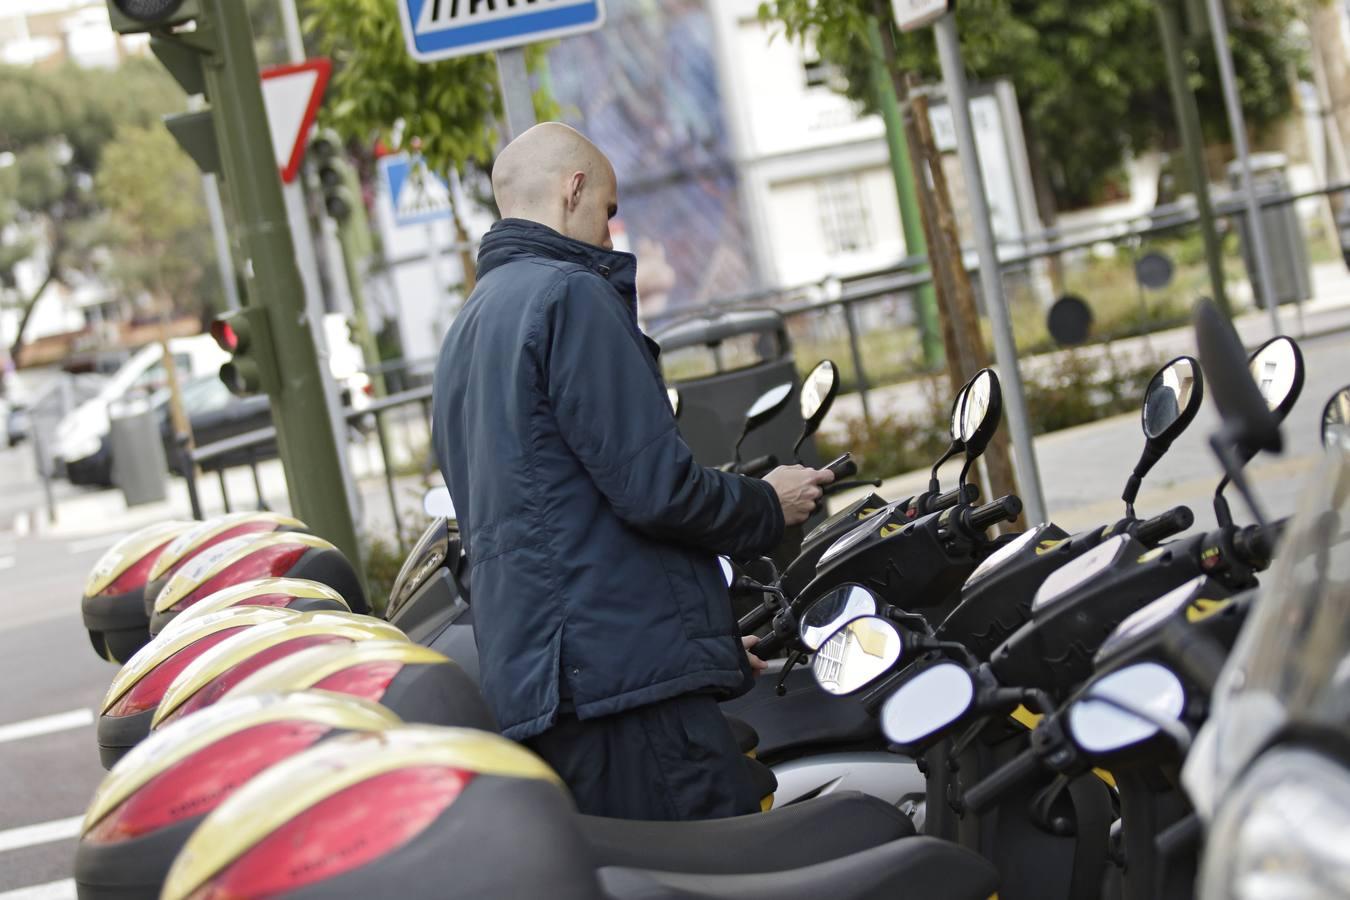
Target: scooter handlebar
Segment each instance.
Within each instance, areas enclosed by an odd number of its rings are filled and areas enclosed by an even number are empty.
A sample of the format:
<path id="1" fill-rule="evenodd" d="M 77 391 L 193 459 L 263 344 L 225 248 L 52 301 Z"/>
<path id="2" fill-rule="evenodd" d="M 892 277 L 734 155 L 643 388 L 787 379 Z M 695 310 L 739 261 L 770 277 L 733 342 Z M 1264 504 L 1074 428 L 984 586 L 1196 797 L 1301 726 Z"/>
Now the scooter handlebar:
<path id="1" fill-rule="evenodd" d="M 779 466 L 778 458 L 772 454 L 768 454 L 744 462 L 738 465 L 735 470 L 740 474 L 752 477 L 761 477 Z"/>
<path id="2" fill-rule="evenodd" d="M 984 812 L 992 806 L 1004 795 L 1039 771 L 1041 763 L 1034 749 L 1028 747 L 1008 763 L 996 770 L 964 793 L 964 804 L 966 809 L 977 814 Z"/>
<path id="3" fill-rule="evenodd" d="M 1194 515 L 1189 507 L 1182 505 L 1173 508 L 1140 523 L 1136 530 L 1136 537 L 1143 544 L 1152 546 L 1164 539 L 1184 531 L 1194 524 Z"/>
<path id="4" fill-rule="evenodd" d="M 972 530 L 982 532 L 993 525 L 1005 521 L 1015 521 L 1022 511 L 1022 501 L 1016 495 L 1006 495 L 987 504 L 976 508 L 969 513 L 968 522 Z"/>
<path id="5" fill-rule="evenodd" d="M 752 647 L 749 651 L 761 659 L 768 660 L 776 656 L 787 642 L 775 632 L 771 632 Z"/>
<path id="6" fill-rule="evenodd" d="M 951 508 L 962 502 L 972 503 L 979 498 L 979 486 L 972 484 L 966 485 L 938 495 L 931 501 L 927 511 L 931 513 Z"/>

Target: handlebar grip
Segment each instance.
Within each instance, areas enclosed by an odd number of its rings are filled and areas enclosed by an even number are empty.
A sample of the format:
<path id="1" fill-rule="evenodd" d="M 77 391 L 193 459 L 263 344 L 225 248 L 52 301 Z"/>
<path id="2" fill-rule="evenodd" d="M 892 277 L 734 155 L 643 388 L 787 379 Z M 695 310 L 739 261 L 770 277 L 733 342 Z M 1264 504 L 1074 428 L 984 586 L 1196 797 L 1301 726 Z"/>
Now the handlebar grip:
<path id="1" fill-rule="evenodd" d="M 940 494 L 931 501 L 929 512 L 935 512 L 951 508 L 962 502 L 969 503 L 978 499 L 979 493 L 979 486 L 972 484 L 968 484 L 962 487 Z"/>
<path id="2" fill-rule="evenodd" d="M 1268 563 L 1271 557 L 1275 535 L 1270 534 L 1268 530 L 1258 525 L 1251 525 L 1237 531 L 1233 538 L 1233 547 L 1244 563 L 1259 568 Z"/>
<path id="3" fill-rule="evenodd" d="M 752 477 L 758 477 L 767 473 L 779 465 L 778 458 L 773 454 L 763 455 L 741 463 L 736 469 L 737 473 Z"/>
<path id="4" fill-rule="evenodd" d="M 967 810 L 979 814 L 991 807 L 1004 795 L 1039 771 L 1041 763 L 1034 749 L 1028 747 L 1008 763 L 996 770 L 964 793 L 964 804 Z"/>
<path id="5" fill-rule="evenodd" d="M 971 511 L 968 520 L 972 529 L 982 532 L 989 527 L 1000 522 L 1015 520 L 1020 514 L 1022 510 L 1022 501 L 1016 495 L 1007 495 Z"/>
<path id="6" fill-rule="evenodd" d="M 776 633 L 771 633 L 750 648 L 750 652 L 761 659 L 768 660 L 776 656 L 786 642 Z"/>
<path id="7" fill-rule="evenodd" d="M 827 469 L 834 474 L 836 482 L 856 475 L 858 471 L 857 462 L 850 457 L 835 465 L 828 466 Z"/>
<path id="8" fill-rule="evenodd" d="M 1180 505 L 1142 522 L 1137 526 L 1136 537 L 1141 543 L 1151 546 L 1166 538 L 1179 533 L 1191 527 L 1194 522 L 1194 514 L 1188 506 Z"/>
<path id="9" fill-rule="evenodd" d="M 771 620 L 775 612 L 767 603 L 763 603 L 740 618 L 738 622 L 739 634 L 748 635 L 758 630 Z"/>

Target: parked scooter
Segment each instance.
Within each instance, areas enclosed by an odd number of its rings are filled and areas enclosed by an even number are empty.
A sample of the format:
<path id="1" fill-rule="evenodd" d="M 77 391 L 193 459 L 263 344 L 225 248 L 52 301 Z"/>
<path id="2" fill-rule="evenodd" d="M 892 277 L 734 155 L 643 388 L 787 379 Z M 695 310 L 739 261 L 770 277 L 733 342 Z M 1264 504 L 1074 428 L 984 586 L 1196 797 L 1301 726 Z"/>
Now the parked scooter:
<path id="1" fill-rule="evenodd" d="M 701 823 L 623 822 L 628 841 L 611 828 L 598 842 L 584 818 L 576 815 L 557 777 L 532 753 L 499 737 L 476 731 L 409 727 L 371 734 L 372 741 L 354 735 L 328 740 L 261 773 L 211 813 L 191 837 L 169 873 L 162 897 L 238 895 L 460 897 L 649 898 L 833 898 L 857 900 L 908 895 L 983 900 L 997 887 L 990 867 L 975 854 L 941 841 L 912 836 L 828 861 L 802 865 L 817 855 L 812 844 L 833 839 L 823 830 L 793 844 L 747 840 L 737 833 L 771 817 L 755 816 Z M 751 869 L 730 866 L 740 849 L 754 857 Z M 682 868 L 681 861 L 704 862 L 711 871 Z M 358 816 L 360 829 L 344 827 Z"/>
<path id="2" fill-rule="evenodd" d="M 100 657 L 119 663 L 125 662 L 149 640 L 149 619 L 143 599 L 146 583 L 156 560 L 177 536 L 192 528 L 195 523 L 170 521 L 145 527 L 119 541 L 106 551 L 94 565 L 86 581 L 81 602 L 82 617 L 92 645 Z"/>
<path id="3" fill-rule="evenodd" d="M 1350 722 L 1346 715 L 1344 677 L 1350 666 L 1346 622 L 1350 561 L 1350 393 L 1350 386 L 1334 395 L 1321 417 L 1325 458 L 1310 477 L 1249 621 L 1221 672 L 1212 697 L 1210 718 L 1195 740 L 1183 771 L 1183 783 L 1205 825 L 1206 834 L 1198 893 L 1201 900 L 1265 896 L 1324 898 L 1343 896 L 1350 883 L 1350 855 L 1337 836 L 1345 833 L 1350 797 Z M 1255 437 L 1265 429 L 1250 410 L 1227 412 L 1235 432 Z"/>

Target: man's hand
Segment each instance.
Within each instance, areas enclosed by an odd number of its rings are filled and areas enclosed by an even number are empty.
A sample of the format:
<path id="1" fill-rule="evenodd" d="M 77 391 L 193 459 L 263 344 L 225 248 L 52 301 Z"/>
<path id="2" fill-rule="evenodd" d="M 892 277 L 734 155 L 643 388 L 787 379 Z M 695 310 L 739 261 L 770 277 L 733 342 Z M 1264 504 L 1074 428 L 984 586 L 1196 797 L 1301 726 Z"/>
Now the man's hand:
<path id="1" fill-rule="evenodd" d="M 786 525 L 790 527 L 806 521 L 823 495 L 821 485 L 834 481 L 834 474 L 826 469 L 812 469 L 798 465 L 777 467 L 764 478 L 774 489 L 780 501 Z"/>
<path id="2" fill-rule="evenodd" d="M 762 659 L 749 651 L 759 643 L 760 639 L 757 635 L 742 636 L 742 643 L 747 655 L 752 670 L 755 677 L 768 668 L 768 662 Z"/>

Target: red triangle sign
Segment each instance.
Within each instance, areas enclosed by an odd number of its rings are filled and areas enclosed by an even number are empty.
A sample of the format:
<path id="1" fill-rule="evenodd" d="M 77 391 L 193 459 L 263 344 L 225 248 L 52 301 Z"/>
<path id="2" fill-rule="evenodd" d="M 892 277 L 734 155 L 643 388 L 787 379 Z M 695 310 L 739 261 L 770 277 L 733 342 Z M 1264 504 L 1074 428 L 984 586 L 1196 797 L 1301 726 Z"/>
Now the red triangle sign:
<path id="1" fill-rule="evenodd" d="M 305 147 L 331 73 L 331 62 L 325 58 L 317 58 L 296 64 L 268 67 L 260 70 L 265 107 L 275 155 L 283 183 L 291 183 L 298 173 Z"/>

